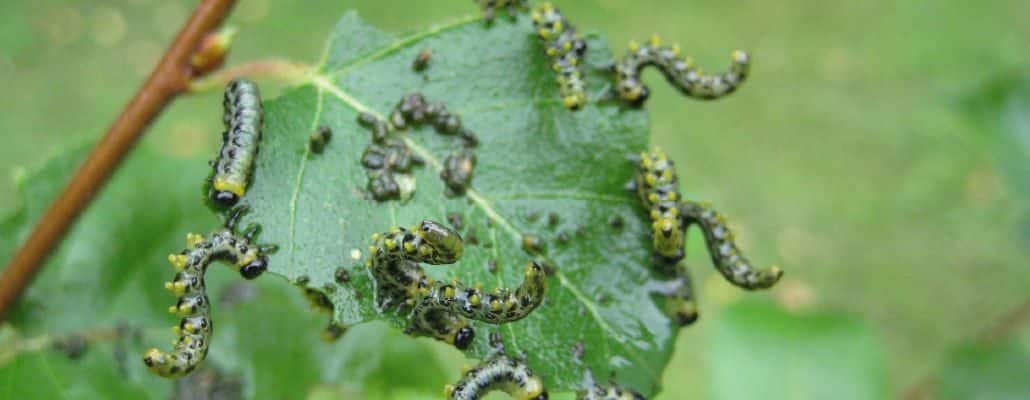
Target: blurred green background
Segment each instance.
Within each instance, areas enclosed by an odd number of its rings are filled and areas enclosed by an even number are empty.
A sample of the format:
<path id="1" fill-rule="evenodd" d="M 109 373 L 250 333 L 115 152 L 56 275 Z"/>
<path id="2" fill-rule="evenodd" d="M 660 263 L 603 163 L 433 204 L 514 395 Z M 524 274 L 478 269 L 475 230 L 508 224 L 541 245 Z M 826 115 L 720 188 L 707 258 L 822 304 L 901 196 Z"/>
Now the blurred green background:
<path id="1" fill-rule="evenodd" d="M 686 197 L 709 200 L 729 216 L 752 260 L 782 265 L 788 277 L 771 292 L 748 294 L 733 289 L 710 269 L 698 234 L 688 244 L 701 298 L 702 321 L 683 332 L 665 377 L 663 399 L 817 398 L 816 393 L 836 393 L 845 398 L 1030 398 L 1030 328 L 1030 145 L 1030 1 L 895 1 L 835 2 L 566 0 L 556 2 L 580 30 L 602 32 L 620 53 L 630 39 L 642 40 L 657 32 L 712 71 L 723 68 L 733 47 L 751 51 L 755 60 L 750 79 L 739 93 L 717 103 L 684 100 L 651 71 L 653 143 L 662 146 L 676 161 Z M 14 177 L 74 144 L 96 140 L 141 83 L 196 1 L 3 1 L 0 7 L 0 108 L 0 176 Z M 387 31 L 405 32 L 476 11 L 471 1 L 360 0 L 304 1 L 245 0 L 228 21 L 240 29 L 228 65 L 269 56 L 316 62 L 330 26 L 349 8 Z M 219 94 L 183 97 L 164 113 L 141 143 L 142 148 L 202 163 L 217 146 Z M 0 185 L 0 211 L 19 207 L 12 183 Z M 444 364 L 462 362 L 457 353 L 436 349 Z M 310 398 L 335 398 L 337 390 L 311 389 Z M 404 379 L 391 375 L 366 374 L 368 380 Z M 385 385 L 384 381 L 355 384 L 356 389 Z M 447 370 L 439 380 L 454 379 L 458 372 Z"/>

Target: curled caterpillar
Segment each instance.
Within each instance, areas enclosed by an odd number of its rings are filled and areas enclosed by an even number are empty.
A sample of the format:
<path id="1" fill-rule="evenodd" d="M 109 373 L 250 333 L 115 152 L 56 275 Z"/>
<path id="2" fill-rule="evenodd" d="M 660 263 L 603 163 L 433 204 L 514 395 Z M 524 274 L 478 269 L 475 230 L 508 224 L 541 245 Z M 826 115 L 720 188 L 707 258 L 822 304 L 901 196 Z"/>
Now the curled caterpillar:
<path id="1" fill-rule="evenodd" d="M 525 363 L 514 360 L 502 354 L 498 354 L 484 361 L 466 372 L 456 384 L 446 386 L 444 391 L 447 398 L 453 400 L 479 400 L 492 391 L 502 391 L 509 394 L 514 400 L 547 400 L 549 396 L 540 377 L 536 376 Z"/>
<path id="2" fill-rule="evenodd" d="M 707 74 L 695 67 L 689 58 L 681 58 L 679 46 L 663 47 L 655 35 L 647 44 L 640 45 L 635 42 L 630 43 L 628 54 L 616 62 L 614 69 L 616 77 L 616 92 L 621 99 L 635 106 L 640 106 L 646 101 L 650 93 L 648 87 L 641 81 L 641 71 L 648 66 L 654 66 L 660 69 L 668 81 L 688 97 L 708 100 L 720 98 L 733 92 L 746 80 L 750 66 L 750 58 L 747 53 L 737 50 L 732 53 L 732 62 L 728 71 L 717 75 Z"/>
<path id="3" fill-rule="evenodd" d="M 756 269 L 737 247 L 732 233 L 727 226 L 725 217 L 714 210 L 706 204 L 690 201 L 682 201 L 678 207 L 682 218 L 685 224 L 697 224 L 703 232 L 713 264 L 728 281 L 735 285 L 745 289 L 758 289 L 771 287 L 781 278 L 783 271 L 775 266 L 762 269 Z"/>
<path id="4" fill-rule="evenodd" d="M 226 220 L 225 228 L 214 232 L 206 238 L 192 233 L 187 235 L 187 248 L 180 253 L 169 255 L 168 259 L 177 272 L 173 279 L 164 286 L 178 297 L 176 304 L 170 307 L 169 311 L 182 317 L 180 324 L 172 329 L 180 336 L 171 353 L 152 348 L 146 351 L 143 360 L 153 373 L 166 377 L 182 376 L 192 371 L 206 356 L 213 328 L 210 316 L 210 302 L 206 294 L 204 275 L 210 262 L 219 260 L 229 263 L 246 279 L 254 279 L 267 269 L 267 253 L 274 251 L 276 246 L 266 245 L 255 245 L 253 242 L 260 229 L 255 225 L 250 226 L 240 236 L 235 233 L 236 226 L 243 212 L 243 208 L 237 206 Z"/>
<path id="5" fill-rule="evenodd" d="M 509 15 L 513 18 L 516 16 L 519 9 L 523 9 L 527 7 L 527 0 L 474 0 L 483 9 L 484 19 L 489 22 L 494 18 L 496 10 L 503 7 L 507 8 Z"/>
<path id="6" fill-rule="evenodd" d="M 233 207 L 246 192 L 253 170 L 261 138 L 263 113 L 259 91 L 256 83 L 243 79 L 235 79 L 225 87 L 223 105 L 224 109 L 223 120 L 226 130 L 223 134 L 223 140 L 218 159 L 212 163 L 213 170 L 208 191 L 209 200 L 218 207 L 223 208 Z"/>
<path id="7" fill-rule="evenodd" d="M 649 211 L 652 222 L 652 239 L 654 253 L 670 264 L 674 264 L 683 258 L 685 254 L 684 250 L 685 228 L 683 223 L 679 216 L 678 202 L 681 198 L 678 188 L 678 181 L 673 163 L 664 152 L 656 148 L 650 152 L 642 153 L 636 162 L 637 168 L 631 187 L 635 189 L 641 202 Z"/>
<path id="8" fill-rule="evenodd" d="M 466 149 L 453 152 L 444 160 L 444 167 L 440 175 L 448 190 L 448 194 L 453 195 L 458 195 L 464 193 L 466 189 L 470 184 L 476 163 L 476 158 L 474 153 Z"/>
<path id="9" fill-rule="evenodd" d="M 515 321 L 525 317 L 542 302 L 546 283 L 542 267 L 535 263 L 526 267 L 524 283 L 515 290 L 499 288 L 491 292 L 483 292 L 477 287 L 467 287 L 455 281 L 446 284 L 427 278 L 419 264 L 424 263 L 433 265 L 450 264 L 460 259 L 465 245 L 458 233 L 439 223 L 432 221 L 424 221 L 413 229 L 395 228 L 388 232 L 373 234 L 367 265 L 371 270 L 377 285 L 379 306 L 401 305 L 410 310 L 410 323 L 405 332 L 413 335 L 430 336 L 464 349 L 470 345 L 475 335 L 465 318 L 496 324 Z"/>
<path id="10" fill-rule="evenodd" d="M 552 61 L 552 68 L 558 75 L 556 79 L 559 85 L 559 93 L 564 106 L 574 111 L 581 109 L 587 101 L 584 77 L 579 67 L 588 45 L 579 35 L 575 29 L 560 13 L 558 9 L 551 4 L 545 2 L 534 8 L 532 12 L 532 17 L 537 35 L 546 45 L 545 51 Z"/>
<path id="11" fill-rule="evenodd" d="M 614 385 L 610 386 L 605 386 L 597 385 L 585 391 L 578 393 L 576 399 L 579 400 L 646 400 L 645 397 L 636 391 L 624 389 Z"/>

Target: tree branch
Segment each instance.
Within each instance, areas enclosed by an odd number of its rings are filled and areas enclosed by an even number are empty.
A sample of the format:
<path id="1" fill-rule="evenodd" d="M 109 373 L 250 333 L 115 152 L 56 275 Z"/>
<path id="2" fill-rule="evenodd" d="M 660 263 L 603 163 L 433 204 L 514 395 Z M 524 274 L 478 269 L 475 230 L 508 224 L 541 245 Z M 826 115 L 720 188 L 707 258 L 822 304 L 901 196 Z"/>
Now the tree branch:
<path id="1" fill-rule="evenodd" d="M 173 99 L 187 90 L 194 74 L 189 61 L 205 36 L 216 29 L 228 14 L 236 0 L 202 0 L 151 74 L 80 168 L 61 194 L 48 209 L 36 226 L 33 232 L 8 264 L 0 277 L 0 322 L 4 319 L 10 308 L 41 268 L 46 258 L 103 186 L 152 121 Z"/>

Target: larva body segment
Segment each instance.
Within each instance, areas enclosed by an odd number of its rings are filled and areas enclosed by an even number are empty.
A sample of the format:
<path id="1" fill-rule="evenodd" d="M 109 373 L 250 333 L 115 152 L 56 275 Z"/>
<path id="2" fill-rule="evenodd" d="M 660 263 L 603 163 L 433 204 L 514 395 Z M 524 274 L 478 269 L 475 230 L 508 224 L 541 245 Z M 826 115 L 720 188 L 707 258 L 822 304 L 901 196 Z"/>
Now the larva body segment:
<path id="1" fill-rule="evenodd" d="M 654 66 L 662 72 L 668 82 L 674 86 L 683 94 L 689 97 L 707 100 L 717 99 L 733 93 L 745 80 L 748 76 L 751 62 L 749 54 L 739 50 L 732 51 L 731 64 L 728 70 L 720 74 L 708 74 L 693 65 L 691 59 L 681 57 L 679 45 L 662 46 L 658 38 L 654 37 L 643 45 L 631 41 L 628 53 L 614 65 L 616 80 L 615 91 L 621 99 L 635 106 L 642 106 L 651 93 L 641 79 L 642 70 L 649 66 Z"/>
<path id="2" fill-rule="evenodd" d="M 685 224 L 697 224 L 703 232 L 713 264 L 728 281 L 739 287 L 750 290 L 768 288 L 774 285 L 781 278 L 783 271 L 776 266 L 760 269 L 754 267 L 738 248 L 724 216 L 718 213 L 707 204 L 691 201 L 682 201 L 678 207 L 680 211 L 681 217 Z"/>
<path id="3" fill-rule="evenodd" d="M 549 396 L 540 377 L 536 376 L 525 363 L 501 354 L 488 359 L 466 372 L 458 382 L 445 388 L 445 394 L 448 399 L 455 400 L 479 400 L 492 391 L 502 391 L 510 395 L 513 400 L 547 400 Z"/>
<path id="4" fill-rule="evenodd" d="M 224 111 L 223 120 L 226 130 L 223 134 L 223 141 L 218 158 L 214 161 L 208 196 L 211 202 L 216 206 L 224 209 L 234 206 L 245 194 L 252 175 L 262 133 L 262 123 L 263 113 L 260 95 L 257 85 L 245 79 L 235 79 L 226 86 L 223 103 Z"/>
<path id="5" fill-rule="evenodd" d="M 648 210 L 652 223 L 652 241 L 655 254 L 672 264 L 683 258 L 685 254 L 684 250 L 685 228 L 679 216 L 678 202 L 681 198 L 674 164 L 662 150 L 656 148 L 650 152 L 642 153 L 637 161 L 637 166 L 633 184 L 640 201 Z"/>
<path id="6" fill-rule="evenodd" d="M 190 373 L 206 356 L 213 330 L 213 324 L 210 317 L 210 302 L 206 294 L 204 278 L 207 268 L 214 260 L 227 262 L 246 279 L 256 278 L 267 269 L 267 253 L 275 250 L 273 246 L 263 246 L 252 244 L 259 228 L 253 226 L 241 235 L 235 234 L 235 226 L 243 209 L 236 209 L 227 220 L 225 228 L 214 232 L 206 238 L 195 234 L 187 234 L 187 248 L 178 254 L 169 255 L 168 259 L 177 272 L 172 281 L 166 283 L 164 287 L 178 297 L 176 304 L 170 307 L 169 311 L 181 317 L 180 324 L 172 329 L 180 336 L 171 352 L 166 352 L 153 348 L 146 351 L 143 360 L 152 372 L 163 377 L 178 377 Z"/>
<path id="7" fill-rule="evenodd" d="M 551 58 L 553 71 L 557 73 L 556 80 L 559 85 L 559 92 L 563 105 L 569 109 L 575 111 L 581 109 L 587 102 L 586 86 L 583 73 L 580 69 L 582 58 L 587 50 L 587 44 L 579 35 L 573 26 L 562 16 L 557 8 L 551 4 L 545 2 L 534 8 L 532 12 L 532 17 L 537 34 L 545 46 L 545 53 Z"/>

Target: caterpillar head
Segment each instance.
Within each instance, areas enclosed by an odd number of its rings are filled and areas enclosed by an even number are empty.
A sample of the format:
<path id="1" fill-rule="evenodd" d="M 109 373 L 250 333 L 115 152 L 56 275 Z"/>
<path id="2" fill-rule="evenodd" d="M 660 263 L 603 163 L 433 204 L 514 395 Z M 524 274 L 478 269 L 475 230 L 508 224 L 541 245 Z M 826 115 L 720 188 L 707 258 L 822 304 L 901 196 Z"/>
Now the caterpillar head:
<path id="1" fill-rule="evenodd" d="M 212 189 L 210 193 L 210 199 L 215 205 L 221 209 L 228 209 L 235 205 L 239 201 L 239 196 L 231 191 L 225 190 L 216 190 Z"/>
<path id="2" fill-rule="evenodd" d="M 454 346 L 460 350 L 464 350 L 470 347 L 474 340 L 475 336 L 475 332 L 473 328 L 467 326 L 458 330 L 454 338 Z"/>
<path id="3" fill-rule="evenodd" d="M 678 219 L 673 217 L 663 217 L 654 221 L 652 225 L 654 250 L 658 255 L 671 261 L 673 260 L 678 261 L 684 257 L 684 232 Z"/>
<path id="4" fill-rule="evenodd" d="M 239 271 L 242 277 L 249 280 L 254 279 L 261 275 L 267 268 L 267 258 L 263 256 L 254 258 L 252 261 L 241 266 Z"/>
<path id="5" fill-rule="evenodd" d="M 425 250 L 427 255 L 434 263 L 443 264 L 448 264 L 453 263 L 460 259 L 463 253 L 463 241 L 459 234 L 453 230 L 437 222 L 433 221 L 425 220 L 416 228 L 415 232 L 422 241 L 422 245 L 430 250 Z"/>

